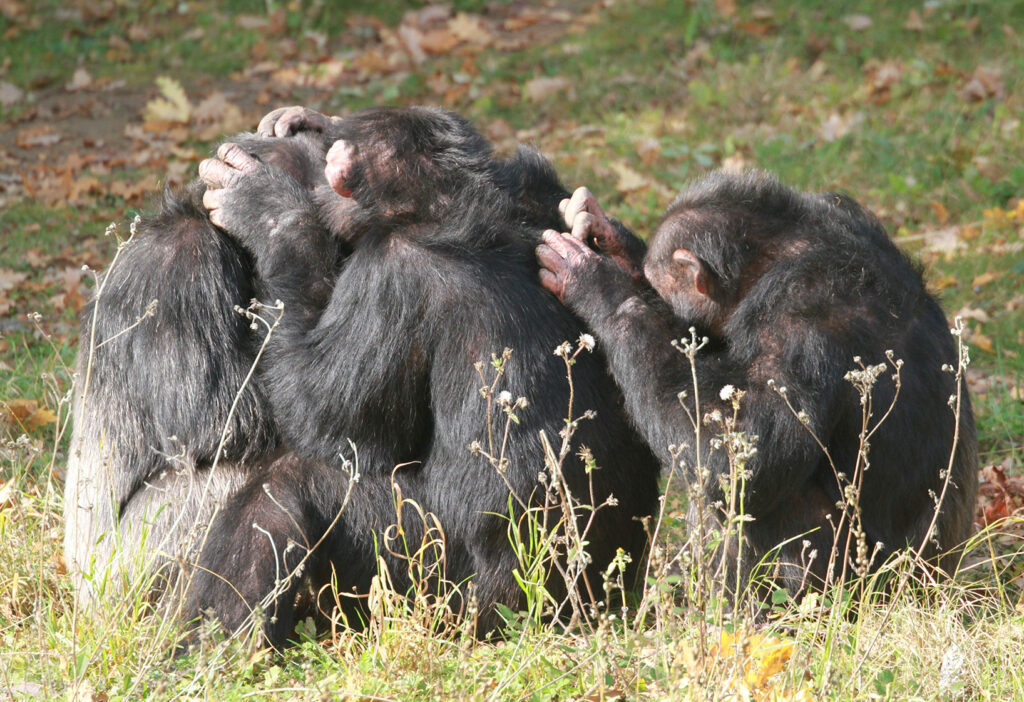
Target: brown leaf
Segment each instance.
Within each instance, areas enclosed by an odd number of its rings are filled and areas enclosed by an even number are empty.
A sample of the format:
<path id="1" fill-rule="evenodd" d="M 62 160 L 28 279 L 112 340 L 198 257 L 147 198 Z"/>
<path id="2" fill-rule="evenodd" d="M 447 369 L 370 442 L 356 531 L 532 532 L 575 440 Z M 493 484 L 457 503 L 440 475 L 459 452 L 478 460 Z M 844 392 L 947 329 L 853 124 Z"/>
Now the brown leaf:
<path id="1" fill-rule="evenodd" d="M 849 134 L 856 127 L 863 122 L 864 118 L 863 113 L 859 111 L 843 115 L 833 112 L 826 120 L 819 129 L 818 134 L 821 139 L 826 142 L 833 142 Z"/>
<path id="2" fill-rule="evenodd" d="M 224 93 L 214 92 L 197 105 L 192 116 L 194 124 L 198 127 L 197 138 L 204 140 L 214 139 L 219 136 L 244 130 L 248 123 L 238 106 L 228 101 Z"/>
<path id="3" fill-rule="evenodd" d="M 110 183 L 109 188 L 110 193 L 121 197 L 130 202 L 148 195 L 154 192 L 159 184 L 156 174 L 150 174 L 140 180 L 136 181 L 117 180 Z"/>
<path id="4" fill-rule="evenodd" d="M 493 35 L 480 17 L 466 13 L 459 13 L 448 24 L 449 29 L 459 40 L 481 45 L 486 45 L 492 43 Z"/>
<path id="5" fill-rule="evenodd" d="M 16 144 L 20 147 L 26 149 L 31 149 L 43 146 L 49 146 L 55 144 L 61 140 L 62 135 L 57 132 L 49 125 L 41 124 L 20 130 L 16 138 Z"/>
<path id="6" fill-rule="evenodd" d="M 736 14 L 736 5 L 735 0 L 714 0 L 714 6 L 718 13 L 725 19 L 732 19 Z"/>
<path id="7" fill-rule="evenodd" d="M 906 20 L 903 26 L 904 29 L 917 32 L 925 30 L 924 21 L 920 13 L 915 9 L 910 9 Z"/>
<path id="8" fill-rule="evenodd" d="M 994 353 L 994 347 L 991 339 L 987 336 L 979 332 L 974 332 L 969 339 L 971 345 L 986 352 L 990 353 Z"/>
<path id="9" fill-rule="evenodd" d="M 23 99 L 24 95 L 23 91 L 13 84 L 6 82 L 0 82 L 0 106 L 7 107 L 19 103 Z"/>
<path id="10" fill-rule="evenodd" d="M 453 32 L 446 28 L 442 28 L 429 31 L 423 34 L 420 43 L 421 48 L 426 52 L 436 54 L 446 54 L 461 42 L 461 39 Z"/>
<path id="11" fill-rule="evenodd" d="M 973 308 L 966 305 L 954 314 L 954 317 L 960 317 L 977 321 L 981 323 L 988 322 L 990 318 L 988 314 L 985 310 L 978 308 Z"/>
<path id="12" fill-rule="evenodd" d="M 949 288 L 955 287 L 958 285 L 958 281 L 956 277 L 950 274 L 942 276 L 932 282 L 931 286 L 934 290 L 939 291 Z"/>
<path id="13" fill-rule="evenodd" d="M 646 165 L 651 165 L 660 157 L 662 150 L 661 142 L 656 137 L 648 137 L 640 142 L 637 146 L 636 150 L 642 161 Z"/>
<path id="14" fill-rule="evenodd" d="M 963 89 L 962 94 L 967 100 L 976 102 L 991 98 L 1003 97 L 1004 91 L 1004 84 L 1001 74 L 998 70 L 979 66 Z"/>
<path id="15" fill-rule="evenodd" d="M 948 220 L 948 211 L 944 204 L 938 201 L 933 201 L 930 203 L 937 220 L 940 225 L 945 225 Z"/>
<path id="16" fill-rule="evenodd" d="M 0 269 L 0 295 L 4 294 L 28 278 L 27 274 L 22 272 L 17 272 L 10 269 Z"/>
<path id="17" fill-rule="evenodd" d="M 542 101 L 562 94 L 571 89 L 571 82 L 566 78 L 562 76 L 557 76 L 553 77 L 540 77 L 534 78 L 526 82 L 523 87 L 523 96 L 527 99 L 534 102 Z"/>
<path id="18" fill-rule="evenodd" d="M 65 85 L 65 89 L 69 92 L 74 92 L 84 90 L 92 85 L 93 80 L 90 74 L 82 67 L 78 67 L 74 73 L 70 82 Z"/>
<path id="19" fill-rule="evenodd" d="M 427 57 L 422 44 L 424 38 L 422 32 L 416 28 L 406 24 L 402 24 L 396 30 L 398 36 L 413 62 L 417 65 L 423 64 Z"/>

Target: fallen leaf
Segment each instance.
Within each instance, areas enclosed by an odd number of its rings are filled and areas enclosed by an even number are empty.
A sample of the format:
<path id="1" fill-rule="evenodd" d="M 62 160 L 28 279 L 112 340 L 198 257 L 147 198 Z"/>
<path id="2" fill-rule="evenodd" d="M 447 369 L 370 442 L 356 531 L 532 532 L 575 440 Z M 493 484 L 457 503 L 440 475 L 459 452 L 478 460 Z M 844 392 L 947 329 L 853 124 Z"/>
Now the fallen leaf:
<path id="1" fill-rule="evenodd" d="M 661 155 L 662 149 L 660 140 L 654 137 L 648 137 L 638 144 L 636 149 L 638 154 L 645 165 L 650 165 L 656 161 Z"/>
<path id="2" fill-rule="evenodd" d="M 986 352 L 990 353 L 994 353 L 994 347 L 991 339 L 987 336 L 979 332 L 975 332 L 970 337 L 969 341 L 971 345 Z"/>
<path id="3" fill-rule="evenodd" d="M 718 13 L 725 19 L 732 19 L 736 14 L 736 9 L 737 11 L 735 0 L 714 0 L 714 6 Z"/>
<path id="4" fill-rule="evenodd" d="M 193 122 L 198 128 L 197 137 L 202 140 L 209 140 L 224 135 L 244 130 L 249 125 L 240 108 L 227 100 L 226 96 L 220 92 L 214 92 L 198 104 L 192 114 Z"/>
<path id="5" fill-rule="evenodd" d="M 90 74 L 82 67 L 78 67 L 74 73 L 70 82 L 65 85 L 65 89 L 70 92 L 74 92 L 82 90 L 92 85 L 93 80 Z"/>
<path id="6" fill-rule="evenodd" d="M 422 50 L 429 53 L 438 54 L 446 54 L 461 42 L 461 39 L 454 33 L 448 29 L 443 28 L 429 31 L 423 34 L 419 44 Z"/>
<path id="7" fill-rule="evenodd" d="M 48 125 L 43 124 L 30 127 L 20 130 L 16 138 L 16 144 L 20 147 L 26 149 L 37 148 L 43 146 L 49 146 L 58 143 L 63 136 Z"/>
<path id="8" fill-rule="evenodd" d="M 14 493 L 14 485 L 15 479 L 11 478 L 0 486 L 0 511 L 7 507 L 12 505 L 12 497 Z"/>
<path id="9" fill-rule="evenodd" d="M 162 96 L 149 101 L 145 106 L 143 118 L 145 126 L 152 131 L 161 131 L 167 123 L 176 124 L 188 124 L 191 115 L 192 107 L 188 100 L 184 89 L 178 80 L 164 76 L 158 76 L 155 81 Z"/>
<path id="10" fill-rule="evenodd" d="M 944 204 L 938 201 L 932 201 L 930 204 L 938 222 L 941 225 L 945 225 L 949 216 L 948 211 Z"/>
<path id="11" fill-rule="evenodd" d="M 869 28 L 873 25 L 873 21 L 869 16 L 861 14 L 854 14 L 843 17 L 843 21 L 852 31 L 863 31 Z"/>
<path id="12" fill-rule="evenodd" d="M 1002 274 L 998 272 L 990 272 L 981 273 L 972 280 L 972 287 L 979 288 L 984 286 L 998 279 Z"/>
<path id="13" fill-rule="evenodd" d="M 922 17 L 916 9 L 910 9 L 906 20 L 903 26 L 903 28 L 909 31 L 924 31 L 924 22 Z"/>
<path id="14" fill-rule="evenodd" d="M 855 127 L 863 122 L 864 118 L 863 113 L 859 111 L 842 115 L 834 112 L 827 118 L 818 131 L 819 137 L 826 142 L 833 142 L 849 134 Z"/>
<path id="15" fill-rule="evenodd" d="M 43 407 L 39 407 L 36 401 L 23 398 L 0 401 L 0 413 L 6 423 L 17 429 L 31 431 L 57 421 L 57 415 L 50 409 Z"/>
<path id="16" fill-rule="evenodd" d="M 565 93 L 571 89 L 571 82 L 567 78 L 560 76 L 553 77 L 540 77 L 534 78 L 526 82 L 523 87 L 523 96 L 530 101 L 539 102 Z"/>
<path id="17" fill-rule="evenodd" d="M 954 314 L 954 317 L 960 317 L 977 321 L 983 323 L 988 322 L 990 318 L 988 314 L 985 310 L 978 308 L 973 308 L 966 305 Z"/>
<path id="18" fill-rule="evenodd" d="M 146 196 L 156 191 L 159 184 L 156 174 L 150 174 L 140 180 L 133 181 L 121 180 L 117 180 L 109 183 L 109 193 L 122 197 L 125 201 L 130 202 Z"/>
<path id="19" fill-rule="evenodd" d="M 652 184 L 650 180 L 626 164 L 621 162 L 612 162 L 609 167 L 618 175 L 618 180 L 615 187 L 618 192 L 631 192 L 643 189 L 648 187 Z"/>
<path id="20" fill-rule="evenodd" d="M 957 278 L 951 274 L 947 274 L 938 278 L 931 283 L 931 287 L 935 290 L 939 291 L 957 286 L 958 282 Z"/>
<path id="21" fill-rule="evenodd" d="M 492 41 L 493 35 L 480 17 L 466 13 L 459 13 L 448 24 L 449 30 L 460 40 L 482 45 L 487 45 Z"/>
<path id="22" fill-rule="evenodd" d="M 967 100 L 976 102 L 991 98 L 1003 97 L 1004 91 L 1004 84 L 1001 74 L 998 70 L 979 66 L 975 71 L 963 89 L 962 94 Z"/>
<path id="23" fill-rule="evenodd" d="M 722 171 L 729 173 L 734 173 L 739 174 L 750 168 L 750 163 L 744 158 L 742 154 L 736 153 L 723 159 L 720 167 Z"/>
<path id="24" fill-rule="evenodd" d="M 0 106 L 7 107 L 18 103 L 23 99 L 24 95 L 23 91 L 16 86 L 8 82 L 0 82 Z"/>
<path id="25" fill-rule="evenodd" d="M 8 269 L 0 269 L 0 295 L 5 293 L 27 279 L 27 274 L 22 272 L 18 272 Z"/>

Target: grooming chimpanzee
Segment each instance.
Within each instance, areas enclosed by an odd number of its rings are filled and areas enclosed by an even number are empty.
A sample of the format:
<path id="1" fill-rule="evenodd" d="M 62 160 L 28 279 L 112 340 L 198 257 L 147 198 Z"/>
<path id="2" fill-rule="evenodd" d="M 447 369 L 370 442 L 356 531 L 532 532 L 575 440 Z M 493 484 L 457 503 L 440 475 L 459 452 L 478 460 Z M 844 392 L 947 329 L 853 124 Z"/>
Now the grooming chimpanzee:
<path id="1" fill-rule="evenodd" d="M 200 167 L 213 220 L 251 252 L 267 298 L 284 301 L 284 315 L 269 341 L 261 373 L 281 436 L 299 453 L 332 466 L 355 445 L 361 475 L 321 550 L 343 591 L 365 592 L 380 551 L 399 590 L 409 586 L 409 564 L 393 539 L 398 495 L 434 515 L 444 531 L 443 553 L 425 557 L 444 564 L 444 579 L 460 586 L 470 578 L 479 608 L 477 633 L 486 633 L 497 624 L 496 603 L 518 608 L 524 595 L 511 573 L 518 567 L 507 517 L 511 503 L 543 504 L 541 432 L 558 437 L 571 403 L 564 362 L 552 350 L 581 333 L 581 323 L 539 286 L 534 251 L 543 229 L 559 222 L 558 202 L 567 195 L 546 160 L 525 148 L 507 160 L 493 156 L 490 144 L 461 117 L 435 108 L 365 110 L 334 121 L 304 110 L 287 131 L 312 127 L 331 148 L 326 161 L 327 178 L 344 203 L 345 221 L 322 222 L 319 205 L 286 172 L 264 165 L 228 144 Z M 600 577 L 621 547 L 640 565 L 647 543 L 641 519 L 653 513 L 657 498 L 658 462 L 630 427 L 602 357 L 579 357 L 573 369 L 573 408 L 596 410 L 598 421 L 581 423 L 574 441 L 589 448 L 600 468 L 588 475 L 583 461 L 571 456 L 564 467 L 567 481 L 575 497 L 600 504 L 613 496 L 618 503 L 584 515 L 591 559 L 586 588 L 600 594 Z M 274 585 L 275 573 L 267 568 L 233 581 L 235 562 L 252 560 L 247 550 L 260 541 L 247 515 L 273 512 L 275 496 L 253 492 L 253 504 L 237 501 L 213 525 L 220 545 L 204 563 L 218 576 L 197 574 L 198 607 L 213 606 L 224 621 L 235 622 Z M 530 399 L 507 437 L 500 470 L 467 448 L 488 436 L 486 403 L 476 365 L 506 347 L 512 349 L 499 388 Z M 320 276 L 318 251 L 339 236 L 351 247 L 327 305 L 305 294 L 308 276 Z M 312 541 L 320 537 L 329 514 L 300 509 L 299 531 Z M 344 476 L 316 487 L 327 504 L 339 509 L 350 486 Z M 406 505 L 401 521 L 405 543 L 418 544 L 424 521 Z M 260 127 L 266 134 L 295 113 L 275 112 Z M 283 630 L 268 626 L 269 639 L 280 640 Z M 501 438 L 505 416 L 491 427 Z M 548 585 L 558 595 L 557 577 Z"/>
<path id="2" fill-rule="evenodd" d="M 743 511 L 755 519 L 744 526 L 747 571 L 778 546 L 777 581 L 795 594 L 807 583 L 820 584 L 855 562 L 856 550 L 840 505 L 849 484 L 862 480 L 857 502 L 868 553 L 860 558 L 875 567 L 896 550 L 911 546 L 948 568 L 956 566 L 956 549 L 970 533 L 977 480 L 976 436 L 967 390 L 961 391 L 959 427 L 947 401 L 958 392 L 954 376 L 942 366 L 957 366 L 957 350 L 940 307 L 925 289 L 920 274 L 892 243 L 878 221 L 851 199 L 836 194 L 799 194 L 762 172 L 737 176 L 716 172 L 677 196 L 652 240 L 643 265 L 647 282 L 639 275 L 642 246 L 626 233 L 609 225 L 592 196 L 580 188 L 564 213 L 574 233 L 546 232 L 538 250 L 542 283 L 590 326 L 602 345 L 633 419 L 665 466 L 674 463 L 669 445 L 682 446 L 681 461 L 690 471 L 701 460 L 711 473 L 704 485 L 709 503 L 725 500 L 721 478 L 729 472 L 726 450 L 710 448 L 723 430 L 721 421 L 704 425 L 698 439 L 690 417 L 734 415 L 730 386 L 743 391 L 736 428 L 755 440 L 756 453 L 747 461 Z M 857 366 L 856 355 L 866 365 L 887 364 L 870 394 L 869 466 L 855 475 L 863 414 L 857 391 L 843 376 Z M 697 387 L 694 393 L 689 359 L 669 342 L 686 337 L 691 326 L 710 341 L 695 357 Z M 894 365 L 886 360 L 887 349 L 902 362 L 897 402 Z M 838 549 L 833 570 L 828 569 L 833 545 Z"/>
<path id="3" fill-rule="evenodd" d="M 228 240 L 200 214 L 171 210 L 141 230 L 155 251 L 120 262 L 124 302 L 108 313 L 100 296 L 97 339 L 106 339 L 135 321 L 146 301 L 169 294 L 157 282 L 178 286 L 162 327 L 145 321 L 116 341 L 133 364 L 117 369 L 107 346 L 98 349 L 107 365 L 93 367 L 94 384 L 106 388 L 98 397 L 87 388 L 81 445 L 98 452 L 106 433 L 120 433 L 117 461 L 83 453 L 69 480 L 69 518 L 93 519 L 92 534 L 150 505 L 125 485 L 203 482 L 226 411 L 258 343 L 229 311 L 253 294 L 285 305 L 229 434 L 220 504 L 194 571 L 185 611 L 210 612 L 234 630 L 260 601 L 270 609 L 262 630 L 271 644 L 282 644 L 291 631 L 296 579 L 281 580 L 303 560 L 302 575 L 318 587 L 334 576 L 341 590 L 365 594 L 382 555 L 397 588 L 409 587 L 411 569 L 400 542 L 417 546 L 424 523 L 406 503 L 396 532 L 396 500 L 412 500 L 444 529 L 444 543 L 425 558 L 425 567 L 442 564 L 446 580 L 461 587 L 470 579 L 479 607 L 477 633 L 486 633 L 497 623 L 495 604 L 519 607 L 524 597 L 513 575 L 518 560 L 509 540 L 510 491 L 529 505 L 543 504 L 541 429 L 555 442 L 571 403 L 564 362 L 551 351 L 582 331 L 580 322 L 540 287 L 533 252 L 543 228 L 558 224 L 557 202 L 566 195 L 546 160 L 525 148 L 508 160 L 493 157 L 490 146 L 467 122 L 445 111 L 422 109 L 366 111 L 326 124 L 320 135 L 300 123 L 298 139 L 269 139 L 270 144 L 315 144 L 308 152 L 323 170 L 326 147 L 342 139 L 326 162 L 333 200 L 244 141 L 220 149 L 221 161 L 204 162 L 200 173 L 211 184 L 231 186 L 205 195 L 215 221 L 231 233 Z M 640 565 L 647 543 L 641 519 L 656 510 L 658 462 L 631 428 L 603 359 L 583 354 L 573 368 L 573 408 L 596 410 L 599 420 L 581 423 L 574 442 L 589 447 L 599 468 L 588 475 L 583 461 L 570 456 L 563 471 L 576 498 L 601 504 L 613 495 L 619 504 L 598 509 L 586 534 L 593 563 L 585 585 L 600 596 L 599 575 L 622 547 Z M 489 435 L 487 405 L 475 365 L 511 347 L 499 388 L 530 399 L 507 438 L 499 470 L 468 447 Z M 70 524 L 69 551 L 86 564 L 91 546 L 82 527 Z M 185 477 L 165 469 L 182 449 L 166 437 L 174 434 L 187 447 Z M 90 509 L 107 492 L 115 495 L 111 516 L 97 522 Z M 358 459 L 358 480 L 342 468 L 342 455 Z M 114 465 L 116 483 L 100 479 L 107 464 Z M 175 546 L 181 539 L 161 524 L 159 530 Z M 112 420 L 132 413 L 129 431 Z M 167 519 L 177 519 L 178 505 L 167 505 Z M 500 445 L 505 424 L 492 424 Z"/>
<path id="4" fill-rule="evenodd" d="M 177 194 L 168 191 L 157 214 L 140 219 L 133 238 L 120 252 L 82 316 L 73 435 L 67 473 L 65 501 L 65 553 L 77 593 L 87 601 L 104 587 L 129 588 L 137 576 L 141 587 L 164 590 L 177 575 L 177 562 L 195 562 L 215 506 L 229 500 L 250 481 L 305 485 L 322 466 L 301 464 L 281 450 L 267 395 L 258 377 L 244 382 L 256 358 L 259 341 L 234 306 L 246 306 L 259 291 L 250 254 L 211 224 L 202 204 L 203 185 L 198 180 Z M 324 150 L 317 139 L 278 140 L 240 134 L 235 141 L 255 156 L 288 172 L 316 199 L 330 192 L 322 172 Z M 325 301 L 332 274 L 308 279 L 307 297 Z M 318 252 L 328 269 L 339 265 L 342 242 L 329 242 Z M 159 575 L 152 583 L 144 576 Z"/>

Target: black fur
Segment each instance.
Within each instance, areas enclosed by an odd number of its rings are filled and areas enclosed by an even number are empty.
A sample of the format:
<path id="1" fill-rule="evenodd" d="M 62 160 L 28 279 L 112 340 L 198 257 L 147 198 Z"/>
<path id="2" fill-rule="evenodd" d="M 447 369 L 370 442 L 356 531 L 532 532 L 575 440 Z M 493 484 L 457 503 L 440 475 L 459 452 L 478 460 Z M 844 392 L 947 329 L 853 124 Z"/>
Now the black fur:
<path id="1" fill-rule="evenodd" d="M 941 308 L 925 289 L 920 273 L 894 245 L 876 219 L 851 199 L 835 194 L 805 194 L 789 189 L 767 174 L 732 175 L 716 172 L 687 189 L 672 203 L 645 256 L 645 272 L 660 296 L 636 283 L 608 258 L 591 256 L 570 274 L 564 289 L 565 303 L 594 329 L 636 424 L 664 465 L 672 463 L 669 445 L 686 445 L 681 458 L 689 469 L 696 464 L 697 441 L 687 412 L 696 415 L 689 362 L 669 341 L 686 337 L 691 325 L 711 343 L 695 357 L 701 416 L 714 410 L 731 417 L 732 405 L 718 396 L 727 383 L 744 391 L 738 429 L 755 438 L 757 452 L 749 462 L 743 509 L 755 519 L 745 526 L 748 568 L 786 540 L 779 552 L 779 581 L 795 593 L 805 581 L 824 581 L 833 543 L 840 549 L 836 570 L 844 567 L 848 532 L 835 536 L 832 524 L 839 525 L 841 486 L 852 480 L 862 421 L 858 394 L 844 376 L 859 355 L 865 365 L 886 363 L 886 349 L 903 361 L 900 395 L 892 412 L 870 439 L 870 463 L 859 499 L 869 552 L 881 544 L 872 566 L 876 567 L 896 550 L 912 545 L 949 568 L 957 564 L 957 549 L 970 533 L 977 482 L 977 449 L 973 417 L 966 388 L 961 395 L 960 433 L 952 464 L 952 480 L 938 516 L 934 538 L 926 538 L 943 478 L 952 450 L 955 417 L 946 400 L 956 394 L 955 378 L 941 366 L 957 364 L 957 351 Z M 706 487 L 709 504 L 724 499 L 719 478 L 729 470 L 725 450 L 711 451 L 709 442 L 723 430 L 715 423 L 703 425 L 699 450 L 711 474 Z M 711 294 L 696 295 L 690 274 L 672 259 L 674 250 L 686 249 L 703 263 Z M 878 380 L 871 395 L 874 426 L 890 406 L 895 390 L 890 366 Z M 768 383 L 784 388 L 795 410 L 807 412 L 809 426 L 826 447 L 836 466 L 834 471 L 811 434 Z M 689 392 L 684 402 L 676 397 L 681 389 Z"/>
<path id="2" fill-rule="evenodd" d="M 296 582 L 268 601 L 275 584 L 322 538 L 323 542 L 306 561 L 301 575 L 318 587 L 334 574 L 342 591 L 366 595 L 380 552 L 400 590 L 410 584 L 405 560 L 394 553 L 395 491 L 436 516 L 445 533 L 444 578 L 459 586 L 471 579 L 480 608 L 477 631 L 483 635 L 497 624 L 495 604 L 520 607 L 523 596 L 511 573 L 517 564 L 508 533 L 509 485 L 523 501 L 542 502 L 540 429 L 557 447 L 570 401 L 564 365 L 552 350 L 583 332 L 581 323 L 538 286 L 533 252 L 541 227 L 558 222 L 557 201 L 566 195 L 545 159 L 526 149 L 507 161 L 493 157 L 488 143 L 463 119 L 438 109 L 370 110 L 336 122 L 338 131 L 308 149 L 322 170 L 325 146 L 342 137 L 362 148 L 357 158 L 366 166 L 351 203 L 342 203 L 289 168 L 264 166 L 242 176 L 223 202 L 229 239 L 199 213 L 194 222 L 165 211 L 157 226 L 147 223 L 133 249 L 150 239 L 171 239 L 170 255 L 185 256 L 173 243 L 185 227 L 201 227 L 207 257 L 223 249 L 239 269 L 175 267 L 168 280 L 191 305 L 163 308 L 167 320 L 202 329 L 210 341 L 184 334 L 157 349 L 151 319 L 96 353 L 104 358 L 76 424 L 106 428 L 116 441 L 144 454 L 167 438 L 151 420 L 155 406 L 175 412 L 178 440 L 207 448 L 225 418 L 214 410 L 232 399 L 241 379 L 237 372 L 184 397 L 195 367 L 210 361 L 247 369 L 260 336 L 247 333 L 243 319 L 227 312 L 253 295 L 284 302 L 284 314 L 249 389 L 256 420 L 233 424 L 233 479 L 228 479 L 187 598 L 186 612 L 209 612 L 234 629 L 261 600 L 270 605 L 263 630 L 271 644 L 282 644 L 291 631 Z M 594 593 L 601 593 L 599 575 L 622 546 L 640 566 L 647 542 L 639 519 L 655 512 L 658 463 L 627 423 L 621 399 L 599 356 L 583 355 L 573 369 L 575 414 L 596 409 L 598 419 L 582 423 L 575 443 L 591 447 L 600 468 L 592 474 L 596 501 L 614 495 L 620 504 L 600 510 L 588 535 L 593 564 L 588 573 Z M 530 399 L 509 436 L 505 477 L 467 447 L 474 441 L 487 442 L 486 409 L 474 363 L 513 348 L 500 389 Z M 149 296 L 159 297 L 149 259 L 141 255 L 117 266 L 130 281 L 111 312 L 100 298 L 100 325 L 110 331 L 132 320 Z M 99 471 L 92 463 L 70 471 L 68 495 L 104 493 L 82 482 Z M 582 462 L 571 456 L 566 469 L 575 496 L 591 501 Z M 114 464 L 123 478 L 141 483 L 153 474 L 121 457 Z M 407 542 L 418 545 L 423 525 L 407 505 L 402 522 Z M 93 546 L 69 518 L 69 541 L 84 563 Z M 358 452 L 359 480 L 351 484 L 341 457 L 354 458 L 349 440 Z M 209 315 L 195 313 L 203 303 L 222 311 L 220 326 L 208 327 Z M 269 140 L 271 152 L 293 141 L 315 144 L 311 135 Z M 164 381 L 139 393 L 134 378 L 150 375 Z M 114 349 L 136 348 L 137 363 L 125 366 Z M 108 421 L 113 413 L 133 416 L 130 431 Z M 199 460 L 184 470 L 190 481 L 205 476 Z M 99 429 L 84 433 L 78 444 L 99 442 Z M 117 504 L 133 504 L 135 492 L 118 493 Z M 505 416 L 499 412 L 493 427 L 501 438 Z M 351 488 L 349 503 L 329 530 Z"/>

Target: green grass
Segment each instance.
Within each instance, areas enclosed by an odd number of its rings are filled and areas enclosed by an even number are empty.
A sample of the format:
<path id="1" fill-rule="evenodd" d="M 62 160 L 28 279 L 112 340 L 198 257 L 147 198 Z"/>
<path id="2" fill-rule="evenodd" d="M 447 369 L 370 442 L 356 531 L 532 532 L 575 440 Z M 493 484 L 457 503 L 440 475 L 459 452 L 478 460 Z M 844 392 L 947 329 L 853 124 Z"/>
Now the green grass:
<path id="1" fill-rule="evenodd" d="M 468 115 L 505 150 L 516 140 L 532 141 L 551 157 L 567 185 L 588 184 L 610 212 L 647 235 L 674 194 L 689 180 L 725 161 L 770 169 L 798 188 L 846 191 L 877 212 L 892 234 L 922 261 L 949 314 L 964 308 L 985 312 L 985 321 L 968 320 L 968 327 L 992 343 L 971 348 L 971 368 L 988 386 L 973 397 L 984 464 L 1008 463 L 1014 476 L 1024 470 L 1024 304 L 1011 302 L 1024 291 L 1024 217 L 1007 217 L 1024 193 L 1024 2 L 808 2 L 739 3 L 732 18 L 718 12 L 728 2 L 648 0 L 593 7 L 569 1 L 574 21 L 516 49 L 460 50 L 393 73 L 371 73 L 316 89 L 244 72 L 257 61 L 320 66 L 323 58 L 352 57 L 375 45 L 377 29 L 353 17 L 371 15 L 393 28 L 416 3 L 356 1 L 70 3 L 46 2 L 0 18 L 0 82 L 13 83 L 28 97 L 0 110 L 0 153 L 20 153 L 14 172 L 43 165 L 71 150 L 95 148 L 123 156 L 143 147 L 121 137 L 124 125 L 138 122 L 159 74 L 181 79 L 192 101 L 222 90 L 255 115 L 278 104 L 303 103 L 338 112 L 372 104 L 442 104 Z M 825 609 L 782 605 L 778 619 L 754 633 L 678 594 L 693 588 L 692 571 L 662 572 L 648 587 L 653 606 L 644 622 L 602 621 L 588 631 L 554 631 L 521 620 L 501 644 L 440 635 L 422 625 L 428 614 L 382 595 L 383 615 L 365 631 L 304 640 L 281 656 L 252 652 L 242 643 L 216 640 L 186 658 L 167 657 L 170 632 L 137 601 L 110 602 L 99 619 L 77 612 L 61 567 L 61 470 L 67 442 L 52 423 L 29 429 L 0 423 L 0 603 L 0 697 L 106 699 L 574 699 L 742 699 L 738 686 L 772 650 L 787 652 L 777 672 L 750 692 L 756 699 L 1024 699 L 1021 524 L 978 537 L 969 578 L 860 607 L 845 617 L 839 602 Z M 76 338 L 74 310 L 53 304 L 56 273 L 91 256 L 109 261 L 114 245 L 101 234 L 111 220 L 127 221 L 145 203 L 104 194 L 77 206 L 16 198 L 0 207 L 0 269 L 29 273 L 28 281 L 2 293 L 13 307 L 0 326 L 0 400 L 27 399 L 66 416 Z M 62 89 L 80 64 L 99 82 L 123 80 L 135 100 L 113 106 L 103 147 L 68 138 L 54 151 L 21 153 L 13 145 L 21 130 L 43 121 L 61 132 L 76 115 L 37 113 L 38 107 L 115 99 L 100 89 L 71 96 Z M 670 549 L 685 541 L 684 498 L 672 497 L 662 522 Z M 116 158 L 113 167 L 82 171 L 103 180 L 137 180 L 153 169 Z M 534 101 L 523 98 L 523 86 L 538 76 L 567 78 L 569 88 Z M 281 7 L 285 29 L 275 35 L 234 23 L 239 14 L 266 16 Z M 980 66 L 998 76 L 995 94 L 971 99 L 966 88 Z M 517 5 L 460 0 L 455 11 L 501 13 Z M 950 253 L 934 248 L 935 232 L 952 227 L 962 247 Z M 204 154 L 209 145 L 189 140 L 155 147 Z M 753 658 L 721 645 L 724 629 L 735 634 Z M 642 183 L 621 189 L 623 167 L 642 176 Z M 326 34 L 326 50 L 315 50 L 307 31 Z M 868 15 L 871 27 L 852 29 L 850 15 Z M 905 28 L 912 11 L 921 16 L 922 29 Z M 976 288 L 973 281 L 986 272 L 1000 275 Z M 41 332 L 24 315 L 42 312 Z M 271 103 L 254 103 L 269 86 Z"/>

